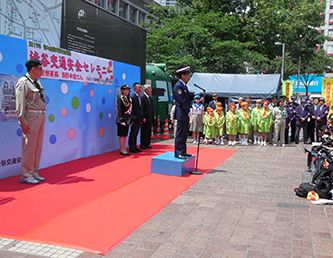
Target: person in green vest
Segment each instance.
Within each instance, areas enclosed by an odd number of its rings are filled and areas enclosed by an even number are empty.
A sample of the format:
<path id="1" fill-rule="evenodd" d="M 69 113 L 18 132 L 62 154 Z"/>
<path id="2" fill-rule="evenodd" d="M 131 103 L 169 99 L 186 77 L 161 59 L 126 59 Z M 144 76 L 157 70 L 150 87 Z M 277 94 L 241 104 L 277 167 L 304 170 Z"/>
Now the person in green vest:
<path id="1" fill-rule="evenodd" d="M 271 130 L 272 120 L 272 113 L 269 107 L 269 101 L 265 101 L 263 105 L 263 107 L 259 114 L 259 130 L 258 130 L 261 135 L 262 140 L 260 145 L 264 146 L 268 146 L 267 145 L 268 134 L 269 134 Z"/>
<path id="2" fill-rule="evenodd" d="M 235 103 L 230 103 L 229 108 L 231 109 L 227 112 L 226 117 L 226 132 L 228 136 L 228 144 L 229 146 L 233 145 L 232 146 L 236 145 L 237 127 L 236 108 L 236 107 Z"/>
<path id="3" fill-rule="evenodd" d="M 260 139 L 259 126 L 259 118 L 260 112 L 262 108 L 262 103 L 261 99 L 257 99 L 259 100 L 256 100 L 256 106 L 252 109 L 251 116 L 251 124 L 253 128 L 253 134 L 254 139 L 253 144 L 257 144 L 259 145 L 261 141 Z"/>
<path id="4" fill-rule="evenodd" d="M 217 106 L 214 113 L 215 117 L 215 121 L 216 121 L 215 125 L 216 133 L 215 143 L 218 145 L 222 145 L 224 144 L 223 139 L 224 132 L 225 118 L 223 111 L 221 106 Z"/>
<path id="5" fill-rule="evenodd" d="M 237 125 L 240 141 L 241 145 L 248 145 L 248 137 L 250 130 L 250 124 L 251 124 L 249 111 L 248 110 L 248 103 L 246 102 L 241 102 L 241 109 L 238 110 L 237 115 Z"/>
<path id="6" fill-rule="evenodd" d="M 207 111 L 205 115 L 204 116 L 204 124 L 205 144 L 209 144 L 208 143 L 212 144 L 214 141 L 216 134 L 215 123 L 216 123 L 213 109 L 209 107 L 207 107 Z"/>

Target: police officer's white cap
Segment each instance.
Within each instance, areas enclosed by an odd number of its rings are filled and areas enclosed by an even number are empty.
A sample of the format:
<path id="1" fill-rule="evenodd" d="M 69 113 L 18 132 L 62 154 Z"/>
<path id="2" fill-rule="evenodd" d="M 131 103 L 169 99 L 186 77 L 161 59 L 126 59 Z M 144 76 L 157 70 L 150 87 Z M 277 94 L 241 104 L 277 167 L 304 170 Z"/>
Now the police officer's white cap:
<path id="1" fill-rule="evenodd" d="M 181 68 L 177 70 L 176 69 L 176 73 L 180 75 L 181 74 L 185 74 L 190 72 L 190 66 L 185 67 Z"/>

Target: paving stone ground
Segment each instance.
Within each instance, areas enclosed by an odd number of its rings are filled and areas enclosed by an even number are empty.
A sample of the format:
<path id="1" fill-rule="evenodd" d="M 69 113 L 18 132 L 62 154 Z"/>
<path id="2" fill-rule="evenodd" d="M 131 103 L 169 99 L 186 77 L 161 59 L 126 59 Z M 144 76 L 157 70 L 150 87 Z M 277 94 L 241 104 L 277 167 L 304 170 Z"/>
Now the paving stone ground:
<path id="1" fill-rule="evenodd" d="M 183 258 L 198 257 L 252 257 L 256 258 L 265 257 L 300 257 L 333 258 L 333 206 L 319 206 L 313 205 L 308 201 L 295 196 L 293 189 L 300 184 L 306 167 L 306 156 L 301 145 L 290 145 L 286 147 L 280 147 L 236 146 L 237 152 L 229 159 L 208 174 L 163 209 L 154 217 L 143 225 L 106 255 L 106 257 L 131 257 L 135 258 L 146 257 L 158 258 L 175 257 Z M 42 257 L 7 251 L 19 242 L 9 242 L 2 249 L 0 240 L 0 257 Z M 76 254 L 81 258 L 102 256 L 88 253 Z M 211 148 L 222 148 L 214 146 L 207 146 Z"/>

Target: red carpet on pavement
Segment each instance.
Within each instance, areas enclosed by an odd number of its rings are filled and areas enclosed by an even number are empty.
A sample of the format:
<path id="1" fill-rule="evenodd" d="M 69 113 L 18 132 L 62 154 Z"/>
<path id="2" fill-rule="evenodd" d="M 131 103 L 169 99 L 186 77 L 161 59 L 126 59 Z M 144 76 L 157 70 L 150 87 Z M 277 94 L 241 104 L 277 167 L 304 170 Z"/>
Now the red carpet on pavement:
<path id="1" fill-rule="evenodd" d="M 203 176 L 193 175 L 182 177 L 167 176 L 150 173 L 151 158 L 167 151 L 173 151 L 173 146 L 163 145 L 154 145 L 152 149 L 141 153 L 137 155 L 121 156 L 116 152 L 99 155 L 69 162 L 41 170 L 41 175 L 47 177 L 47 182 L 35 186 L 18 184 L 18 176 L 0 180 L 0 236 L 12 238 L 19 240 L 34 241 L 76 248 L 85 251 L 100 253 L 105 253 L 154 215 Z M 198 167 L 200 171 L 207 172 L 216 167 L 233 154 L 235 150 L 201 148 Z M 189 148 L 189 153 L 196 154 L 196 148 Z"/>

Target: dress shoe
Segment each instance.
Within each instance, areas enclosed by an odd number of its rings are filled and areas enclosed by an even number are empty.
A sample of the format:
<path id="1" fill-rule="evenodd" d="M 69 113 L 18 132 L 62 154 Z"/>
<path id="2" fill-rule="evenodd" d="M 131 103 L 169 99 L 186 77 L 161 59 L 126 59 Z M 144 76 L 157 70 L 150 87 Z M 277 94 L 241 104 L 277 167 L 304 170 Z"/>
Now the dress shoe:
<path id="1" fill-rule="evenodd" d="M 39 184 L 39 181 L 37 180 L 33 177 L 23 177 L 19 179 L 20 183 L 31 184 Z"/>
<path id="2" fill-rule="evenodd" d="M 199 171 L 192 171 L 188 173 L 191 173 L 189 174 L 198 175 L 202 175 L 203 173 Z"/>
<path id="3" fill-rule="evenodd" d="M 175 155 L 176 158 L 182 159 L 186 159 L 188 158 L 184 155 Z"/>
<path id="4" fill-rule="evenodd" d="M 140 151 L 136 150 L 129 150 L 130 153 L 138 153 Z"/>
<path id="5" fill-rule="evenodd" d="M 136 151 L 138 152 L 142 152 L 142 150 L 137 148 Z"/>
<path id="6" fill-rule="evenodd" d="M 191 157 L 193 155 L 185 153 L 184 156 L 189 157 Z"/>
<path id="7" fill-rule="evenodd" d="M 150 145 L 148 146 L 146 147 L 148 148 L 152 148 L 152 146 Z"/>
<path id="8" fill-rule="evenodd" d="M 124 152 L 120 151 L 120 155 L 125 155 L 126 156 L 130 154 L 128 152 Z"/>
<path id="9" fill-rule="evenodd" d="M 147 148 L 149 147 L 141 146 L 139 147 L 143 150 L 149 149 Z"/>
<path id="10" fill-rule="evenodd" d="M 41 182 L 41 181 L 45 181 L 45 178 L 40 176 L 41 175 L 35 174 L 33 175 L 34 179 L 35 179 Z"/>

